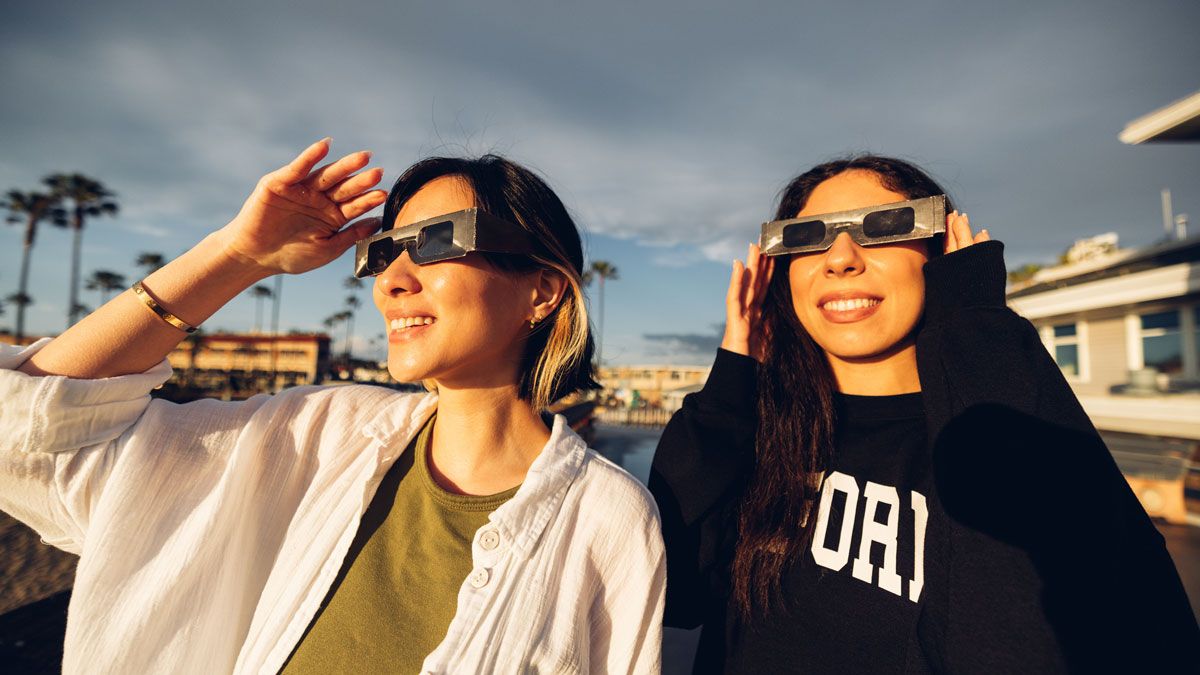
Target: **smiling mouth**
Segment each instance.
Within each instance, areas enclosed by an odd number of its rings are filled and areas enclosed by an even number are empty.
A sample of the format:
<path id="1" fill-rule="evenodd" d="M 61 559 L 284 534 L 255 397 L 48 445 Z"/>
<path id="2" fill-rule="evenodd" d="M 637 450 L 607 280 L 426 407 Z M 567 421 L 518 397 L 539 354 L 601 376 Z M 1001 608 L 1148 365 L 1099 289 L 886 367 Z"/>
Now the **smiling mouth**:
<path id="1" fill-rule="evenodd" d="M 389 330 L 392 332 L 402 332 L 414 328 L 426 326 L 433 324 L 436 320 L 434 317 L 426 316 L 415 316 L 413 317 L 408 317 L 393 319 L 389 322 Z"/>
<path id="2" fill-rule="evenodd" d="M 849 298 L 836 298 L 819 303 L 818 307 L 823 317 L 831 323 L 851 323 L 863 320 L 873 315 L 878 309 L 884 299 L 873 297 L 853 297 Z"/>
<path id="3" fill-rule="evenodd" d="M 820 306 L 821 310 L 836 312 L 847 312 L 877 306 L 882 300 L 875 298 L 854 298 L 852 299 L 843 299 L 827 301 Z"/>

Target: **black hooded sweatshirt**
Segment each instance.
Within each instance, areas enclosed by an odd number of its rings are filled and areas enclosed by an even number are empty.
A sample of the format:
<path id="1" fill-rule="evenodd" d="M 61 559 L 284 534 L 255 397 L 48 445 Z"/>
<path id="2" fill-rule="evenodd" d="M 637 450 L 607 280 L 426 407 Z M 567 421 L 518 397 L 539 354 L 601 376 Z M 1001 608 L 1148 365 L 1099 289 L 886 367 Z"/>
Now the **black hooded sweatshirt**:
<path id="1" fill-rule="evenodd" d="M 811 544 L 781 578 L 783 601 L 743 622 L 729 603 L 730 567 L 737 540 L 736 505 L 754 467 L 757 365 L 751 358 L 720 350 L 704 389 L 687 397 L 662 434 L 649 484 L 661 510 L 668 561 L 666 625 L 690 628 L 703 625 L 694 673 L 1150 672 L 1167 666 L 1177 672 L 1200 672 L 1200 631 L 1163 540 L 1138 502 L 1032 325 L 1005 307 L 1003 244 L 987 241 L 932 260 L 925 267 L 927 306 L 916 344 L 921 393 L 878 397 L 837 395 L 834 450 L 824 480 Z"/>

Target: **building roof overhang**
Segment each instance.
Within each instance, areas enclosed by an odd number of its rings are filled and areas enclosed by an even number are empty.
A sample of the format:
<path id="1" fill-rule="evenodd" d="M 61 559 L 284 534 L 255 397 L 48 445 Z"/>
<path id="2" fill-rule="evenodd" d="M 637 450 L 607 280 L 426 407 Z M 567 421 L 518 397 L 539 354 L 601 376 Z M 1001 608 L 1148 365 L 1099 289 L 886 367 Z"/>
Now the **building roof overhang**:
<path id="1" fill-rule="evenodd" d="M 1150 142 L 1200 142 L 1200 91 L 1193 94 L 1129 122 L 1117 137 L 1121 142 L 1132 145 Z"/>
<path id="2" fill-rule="evenodd" d="M 1175 265 L 1186 264 L 1194 268 L 1200 267 L 1200 236 L 1193 236 L 1186 239 L 1166 241 L 1136 249 L 1122 249 L 1100 257 L 1068 265 L 1062 265 L 1041 270 L 1031 280 L 1011 285 L 1006 290 L 1006 295 L 1010 300 L 1037 295 L 1063 288 Z"/>

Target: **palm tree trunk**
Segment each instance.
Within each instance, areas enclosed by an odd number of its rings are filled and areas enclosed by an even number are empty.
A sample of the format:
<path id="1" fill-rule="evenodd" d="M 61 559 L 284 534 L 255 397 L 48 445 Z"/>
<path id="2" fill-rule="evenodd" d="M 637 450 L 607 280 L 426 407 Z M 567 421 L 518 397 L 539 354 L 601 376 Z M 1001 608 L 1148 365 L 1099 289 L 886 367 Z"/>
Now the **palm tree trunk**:
<path id="1" fill-rule="evenodd" d="M 83 223 L 81 214 L 77 208 L 72 225 L 73 236 L 68 313 L 68 320 L 67 327 L 70 328 L 76 321 L 77 314 L 79 278 L 81 263 L 81 239 Z"/>
<path id="2" fill-rule="evenodd" d="M 348 368 L 350 364 L 351 350 L 351 337 L 354 318 L 354 314 L 350 313 L 347 323 L 347 330 L 345 350 L 345 356 Z"/>
<path id="3" fill-rule="evenodd" d="M 28 278 L 28 269 L 34 237 L 36 222 L 32 216 L 27 223 L 23 247 L 21 267 L 20 271 L 18 293 L 20 300 L 17 307 L 16 334 L 17 344 L 20 344 L 24 336 L 24 320 L 26 305 L 26 297 Z"/>
<path id="4" fill-rule="evenodd" d="M 190 387 L 194 381 L 195 369 L 198 345 L 196 342 L 192 342 L 190 346 L 189 355 L 189 361 L 185 376 L 185 384 Z"/>
<path id="5" fill-rule="evenodd" d="M 253 332 L 257 333 L 261 332 L 261 320 L 263 299 L 260 295 L 255 298 L 256 302 L 256 311 Z"/>
<path id="6" fill-rule="evenodd" d="M 281 300 L 283 273 L 276 275 L 272 309 L 271 330 L 272 337 L 271 342 L 271 359 L 272 385 L 273 391 L 277 385 L 277 356 L 278 352 L 276 338 L 278 336 L 279 324 L 279 310 Z"/>
<path id="7" fill-rule="evenodd" d="M 597 355 L 596 362 L 598 367 L 602 367 L 602 355 L 604 327 L 604 293 L 605 277 L 599 274 L 599 339 L 597 342 Z"/>

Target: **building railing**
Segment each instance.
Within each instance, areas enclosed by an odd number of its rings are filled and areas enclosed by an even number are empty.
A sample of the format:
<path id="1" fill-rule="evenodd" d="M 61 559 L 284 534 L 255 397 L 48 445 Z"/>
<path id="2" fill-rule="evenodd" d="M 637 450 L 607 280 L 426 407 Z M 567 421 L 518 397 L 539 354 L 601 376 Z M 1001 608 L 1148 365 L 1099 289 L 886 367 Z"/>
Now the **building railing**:
<path id="1" fill-rule="evenodd" d="M 598 417 L 603 423 L 637 426 L 646 426 L 661 427 L 666 425 L 674 412 L 660 408 L 604 408 L 598 410 Z"/>

